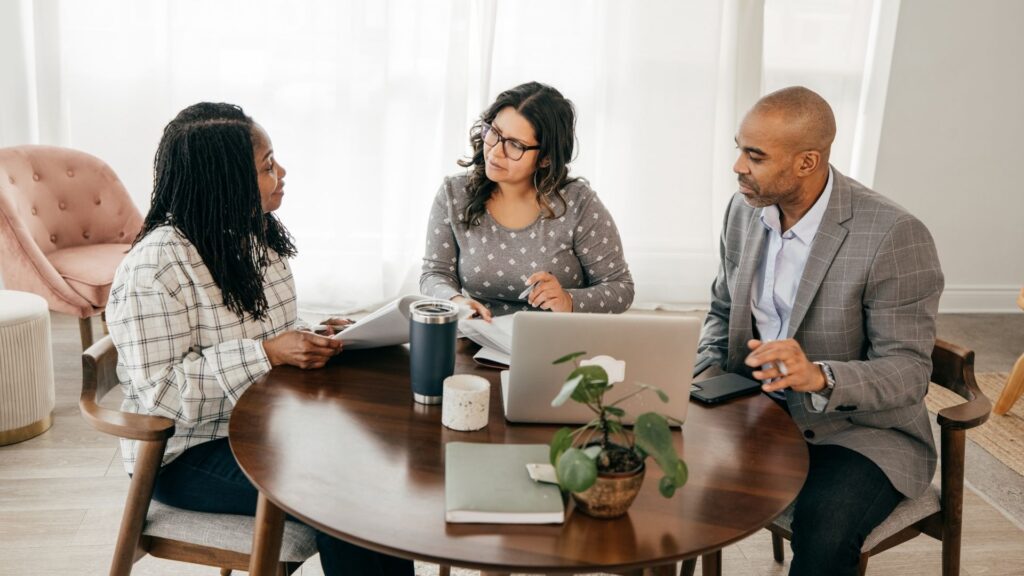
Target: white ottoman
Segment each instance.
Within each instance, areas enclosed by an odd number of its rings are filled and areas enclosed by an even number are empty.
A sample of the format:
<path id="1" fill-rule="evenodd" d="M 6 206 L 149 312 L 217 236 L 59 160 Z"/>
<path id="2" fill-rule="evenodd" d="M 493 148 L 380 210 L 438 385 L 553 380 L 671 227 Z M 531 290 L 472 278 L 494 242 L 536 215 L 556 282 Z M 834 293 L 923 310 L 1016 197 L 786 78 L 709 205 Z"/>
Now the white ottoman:
<path id="1" fill-rule="evenodd" d="M 36 436 L 46 431 L 52 425 L 52 412 L 55 400 L 53 368 L 51 349 L 49 311 L 45 299 L 30 293 L 0 289 L 0 445 L 16 443 Z"/>

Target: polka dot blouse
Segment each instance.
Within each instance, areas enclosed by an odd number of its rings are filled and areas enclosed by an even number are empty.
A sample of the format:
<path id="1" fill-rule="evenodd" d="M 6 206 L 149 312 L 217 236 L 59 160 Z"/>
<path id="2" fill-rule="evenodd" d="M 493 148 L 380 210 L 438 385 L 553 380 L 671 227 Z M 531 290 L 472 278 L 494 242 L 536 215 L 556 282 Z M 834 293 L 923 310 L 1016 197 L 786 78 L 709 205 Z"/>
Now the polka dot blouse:
<path id="1" fill-rule="evenodd" d="M 614 221 L 595 193 L 584 180 L 573 182 L 560 191 L 566 204 L 565 213 L 556 218 L 540 217 L 528 226 L 518 229 L 505 228 L 485 212 L 477 226 L 469 225 L 462 216 L 469 199 L 465 189 L 469 176 L 464 174 L 446 178 L 435 199 L 428 224 L 420 287 L 423 294 L 446 300 L 460 293 L 483 303 L 496 316 L 523 310 L 536 310 L 517 297 L 526 287 L 525 280 L 535 272 L 546 271 L 557 277 L 560 283 L 573 297 L 573 312 L 618 313 L 628 309 L 634 297 L 634 283 L 624 256 L 619 235 Z"/>

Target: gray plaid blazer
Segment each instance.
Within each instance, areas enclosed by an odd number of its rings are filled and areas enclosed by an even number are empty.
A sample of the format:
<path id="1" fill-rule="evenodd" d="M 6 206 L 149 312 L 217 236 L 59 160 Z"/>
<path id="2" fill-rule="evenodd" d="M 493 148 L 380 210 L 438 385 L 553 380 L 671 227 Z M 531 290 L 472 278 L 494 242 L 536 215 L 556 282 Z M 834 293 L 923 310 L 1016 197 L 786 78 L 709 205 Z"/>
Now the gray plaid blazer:
<path id="1" fill-rule="evenodd" d="M 934 242 L 926 226 L 900 206 L 834 170 L 833 190 L 801 279 L 788 328 L 788 337 L 798 340 L 810 361 L 828 361 L 837 381 L 824 412 L 813 411 L 809 394 L 786 391 L 788 406 L 795 422 L 810 443 L 841 445 L 862 454 L 880 466 L 897 490 L 910 498 L 921 494 L 931 481 L 936 465 L 936 452 L 924 401 L 931 373 L 931 354 L 935 340 L 935 317 L 944 282 Z M 743 359 L 751 352 L 745 343 L 755 335 L 750 301 L 753 278 L 765 246 L 766 232 L 759 221 L 760 209 L 752 208 L 736 193 L 727 210 L 720 245 L 720 268 L 712 287 L 712 300 L 698 350 L 698 362 L 708 359 L 725 370 L 750 375 Z"/>

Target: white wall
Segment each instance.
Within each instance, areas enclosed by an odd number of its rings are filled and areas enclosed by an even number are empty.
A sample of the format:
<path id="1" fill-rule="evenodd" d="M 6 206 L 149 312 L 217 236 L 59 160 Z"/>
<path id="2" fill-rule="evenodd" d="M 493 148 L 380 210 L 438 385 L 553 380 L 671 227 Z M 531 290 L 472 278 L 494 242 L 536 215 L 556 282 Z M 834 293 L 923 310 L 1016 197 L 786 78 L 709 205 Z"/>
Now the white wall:
<path id="1" fill-rule="evenodd" d="M 1014 0 L 902 0 L 900 10 L 873 188 L 892 198 L 923 220 L 935 237 L 946 278 L 946 289 L 940 305 L 942 311 L 1016 311 L 1015 298 L 1024 280 L 1024 36 L 1019 29 L 1024 20 L 1024 2 Z"/>

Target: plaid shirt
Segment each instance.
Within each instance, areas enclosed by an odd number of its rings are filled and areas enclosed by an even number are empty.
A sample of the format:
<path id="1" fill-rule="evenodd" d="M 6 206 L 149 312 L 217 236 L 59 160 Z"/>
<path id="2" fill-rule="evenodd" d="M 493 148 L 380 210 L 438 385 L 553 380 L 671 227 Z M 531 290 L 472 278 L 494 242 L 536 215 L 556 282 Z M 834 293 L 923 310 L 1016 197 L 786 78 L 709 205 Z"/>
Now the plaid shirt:
<path id="1" fill-rule="evenodd" d="M 241 317 L 225 307 L 221 292 L 195 247 L 176 229 L 168 225 L 152 231 L 128 253 L 115 274 L 106 314 L 110 333 L 118 354 L 117 374 L 124 394 L 122 411 L 168 417 L 176 421 L 175 435 L 169 439 L 163 461 L 165 465 L 191 446 L 227 436 L 229 416 L 239 397 L 255 380 L 272 369 L 260 341 L 297 327 L 297 310 L 293 278 L 287 262 L 271 252 L 271 262 L 262 279 L 269 306 L 265 319 L 256 321 L 250 314 Z M 138 451 L 138 441 L 121 439 L 121 448 L 125 469 L 131 474 Z"/>

